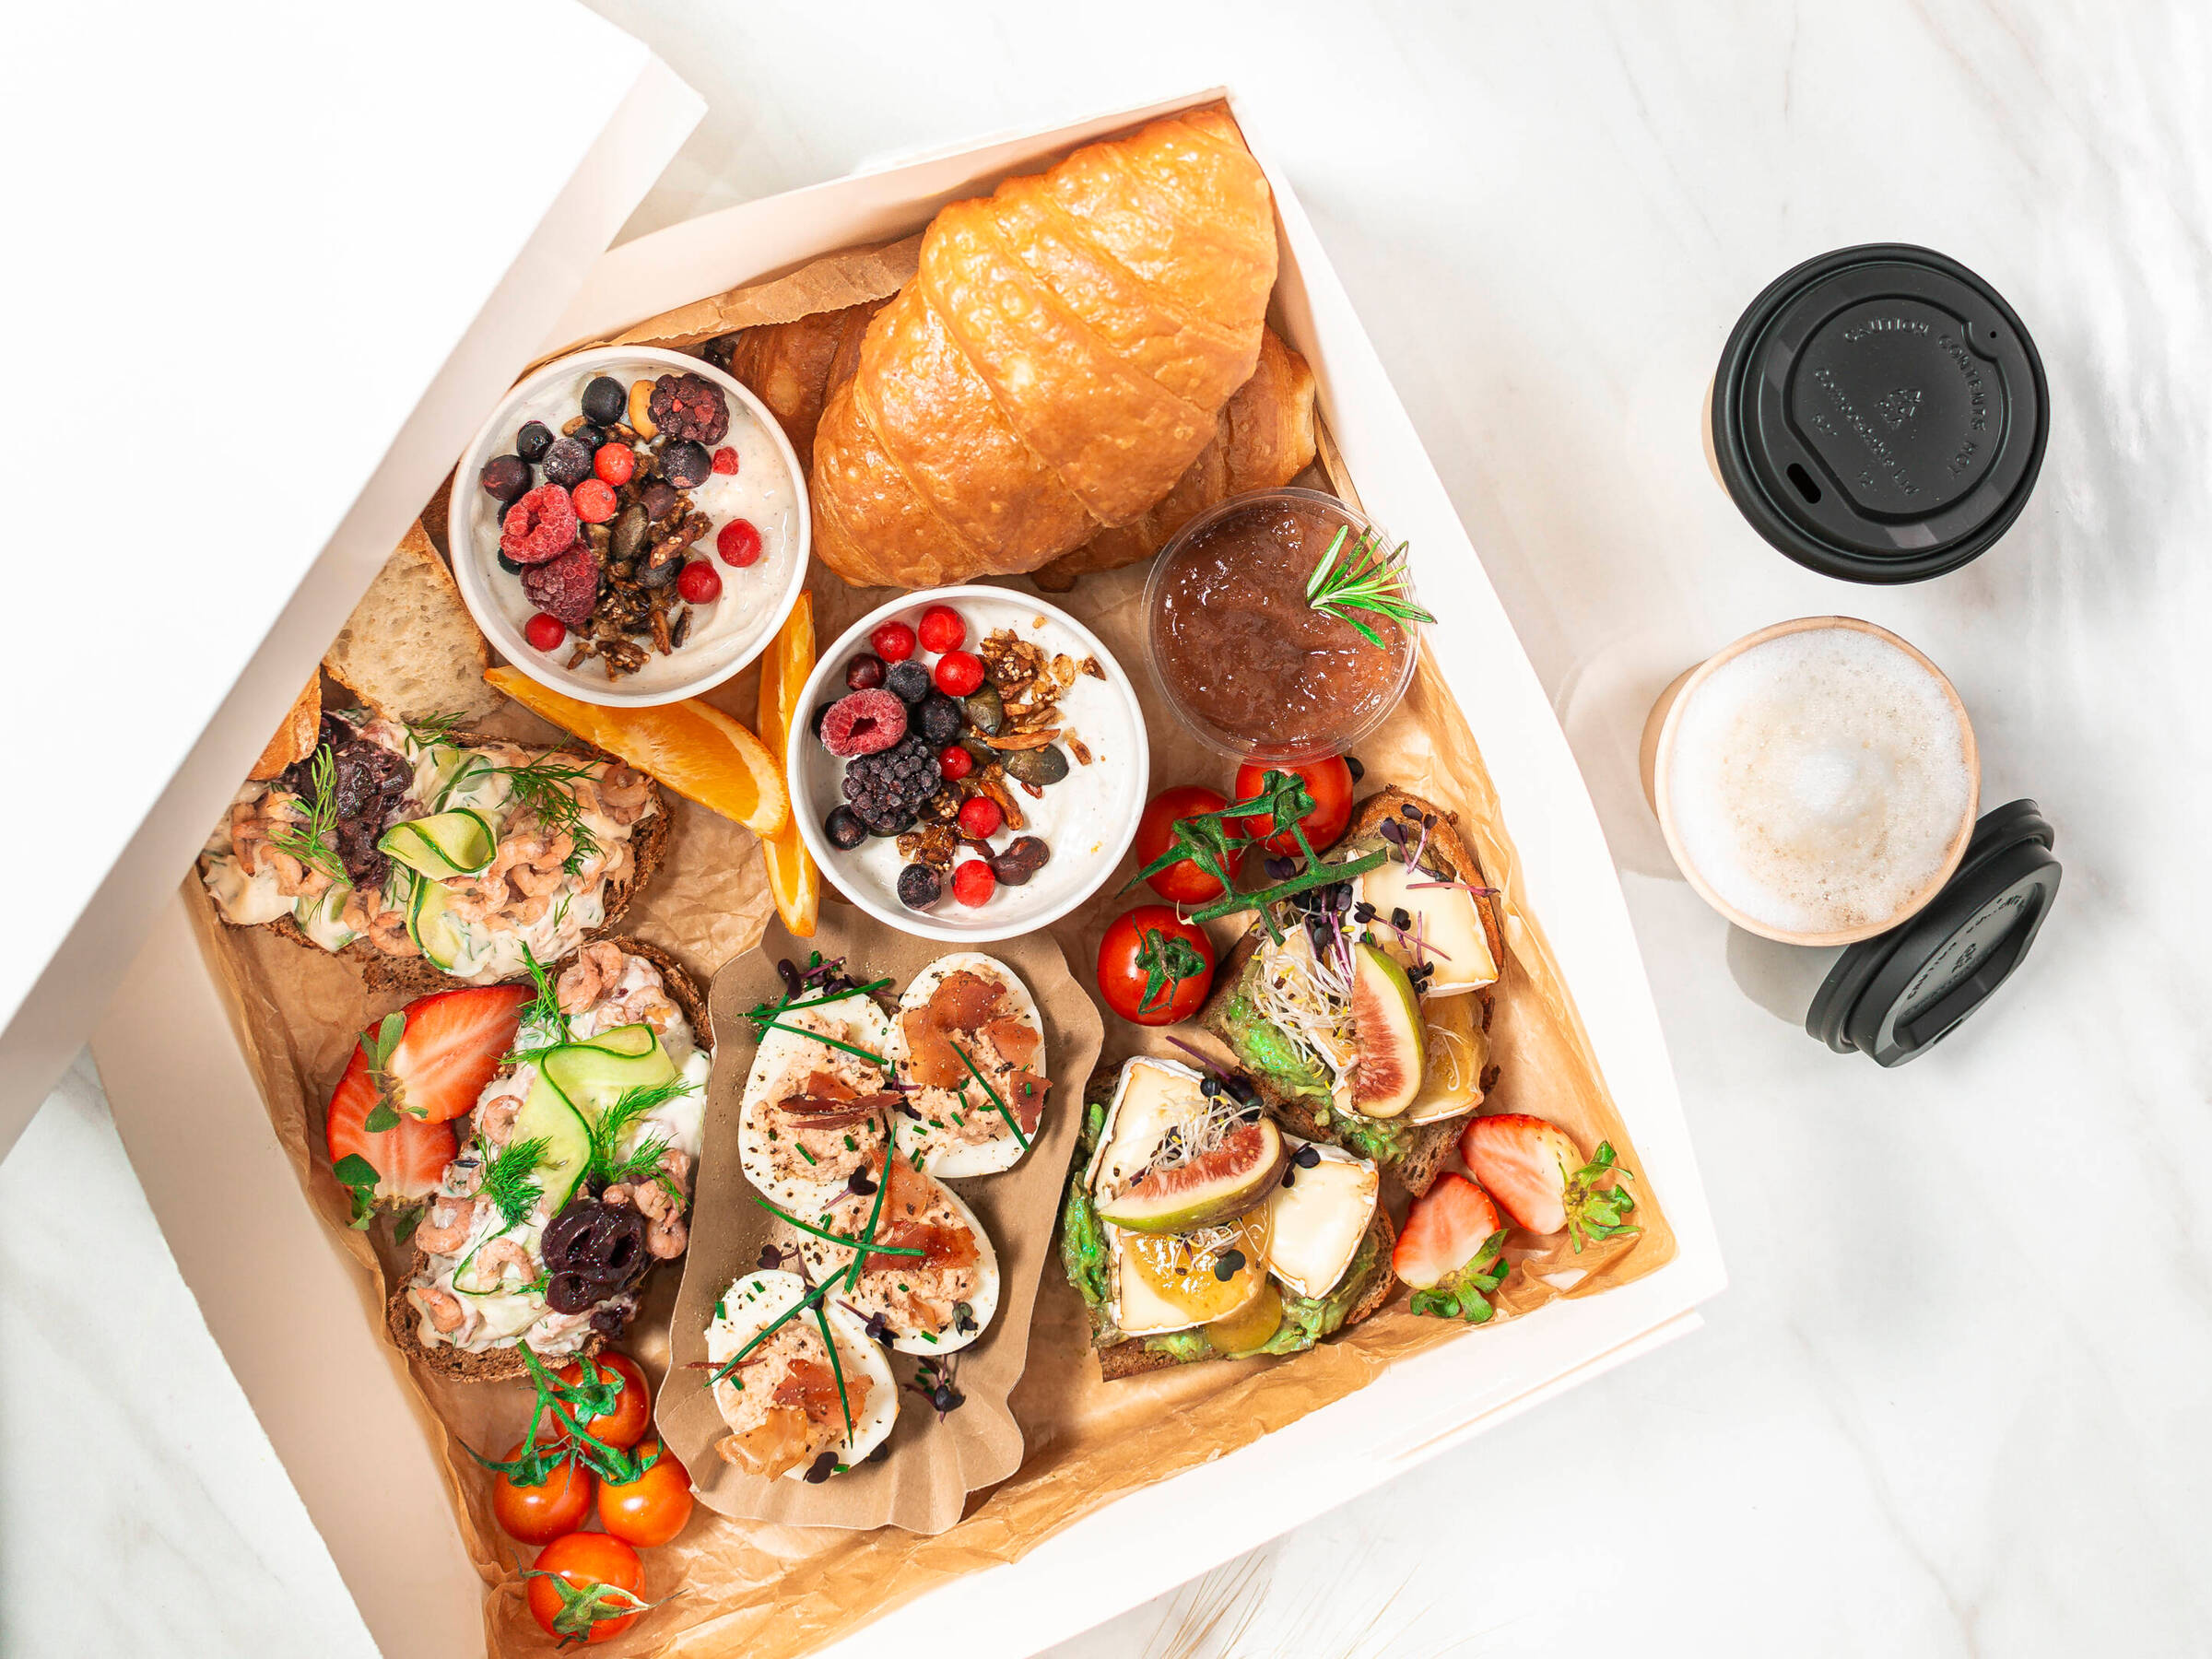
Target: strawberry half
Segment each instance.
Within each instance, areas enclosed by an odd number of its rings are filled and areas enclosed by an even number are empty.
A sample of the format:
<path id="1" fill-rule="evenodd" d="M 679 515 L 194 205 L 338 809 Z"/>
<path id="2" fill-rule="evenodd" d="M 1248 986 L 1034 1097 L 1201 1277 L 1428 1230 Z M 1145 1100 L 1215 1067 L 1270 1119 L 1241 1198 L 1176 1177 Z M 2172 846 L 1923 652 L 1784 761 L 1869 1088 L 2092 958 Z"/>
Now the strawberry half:
<path id="1" fill-rule="evenodd" d="M 401 1112 L 391 1128 L 372 1132 L 365 1125 L 370 1113 L 378 1108 L 381 1096 L 364 1052 L 357 1043 L 347 1067 L 331 1099 L 326 1114 L 326 1141 L 337 1178 L 353 1192 L 356 1224 L 365 1224 L 371 1206 L 377 1201 L 402 1202 L 422 1199 L 435 1190 L 459 1148 L 457 1135 L 449 1122 L 425 1123 Z"/>
<path id="2" fill-rule="evenodd" d="M 1414 1312 L 1464 1318 L 1475 1324 L 1488 1321 L 1492 1312 L 1488 1299 L 1511 1270 L 1500 1253 L 1505 1235 L 1495 1207 L 1481 1187 L 1456 1172 L 1446 1172 L 1412 1204 L 1394 1248 L 1392 1265 L 1396 1277 L 1416 1289 L 1411 1304 Z"/>
<path id="3" fill-rule="evenodd" d="M 1630 1180 L 1630 1171 L 1615 1167 L 1615 1150 L 1606 1142 L 1587 1162 L 1572 1137 L 1547 1121 L 1526 1114 L 1505 1113 L 1472 1118 L 1461 1135 L 1460 1148 L 1464 1161 L 1518 1226 L 1541 1235 L 1569 1230 L 1577 1253 L 1586 1241 L 1640 1230 L 1624 1219 L 1636 1207 L 1634 1199 L 1623 1187 L 1597 1185 L 1609 1175 Z"/>
<path id="4" fill-rule="evenodd" d="M 405 1008 L 406 1029 L 389 1060 L 388 1072 L 395 1084 L 395 1103 L 404 1113 L 429 1124 L 448 1122 L 470 1112 L 513 1043 L 522 1009 L 535 994 L 529 986 L 517 985 L 459 988 L 421 997 Z"/>

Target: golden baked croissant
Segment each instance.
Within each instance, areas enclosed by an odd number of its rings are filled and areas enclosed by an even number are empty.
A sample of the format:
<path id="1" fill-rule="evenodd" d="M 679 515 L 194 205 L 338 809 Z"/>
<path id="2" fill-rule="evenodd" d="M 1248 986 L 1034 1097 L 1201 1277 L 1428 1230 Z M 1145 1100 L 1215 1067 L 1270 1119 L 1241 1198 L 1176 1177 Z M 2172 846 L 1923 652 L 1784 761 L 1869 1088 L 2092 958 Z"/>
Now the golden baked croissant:
<path id="1" fill-rule="evenodd" d="M 1160 501 L 1127 524 L 1101 530 L 1089 542 L 1036 570 L 1035 580 L 1045 591 L 1066 591 L 1083 573 L 1115 569 L 1153 556 L 1190 518 L 1231 495 L 1285 485 L 1313 462 L 1312 376 L 1302 357 L 1265 329 L 1257 368 L 1218 416 L 1213 438 Z M 724 337 L 715 358 L 770 406 L 806 466 L 809 465 L 817 427 L 829 394 L 852 374 L 862 333 L 881 300 L 779 324 L 759 325 Z"/>
<path id="2" fill-rule="evenodd" d="M 947 206 L 925 231 L 917 276 L 868 324 L 853 378 L 831 392 L 815 435 L 812 477 L 815 549 L 831 568 L 855 584 L 934 585 L 982 574 L 1027 571 L 1141 515 L 1167 493 L 1216 435 L 1218 411 L 1253 374 L 1277 262 L 1270 192 L 1226 112 L 1203 108 L 1153 123 L 1132 136 L 1082 147 L 1045 173 L 1006 180 L 993 195 Z"/>

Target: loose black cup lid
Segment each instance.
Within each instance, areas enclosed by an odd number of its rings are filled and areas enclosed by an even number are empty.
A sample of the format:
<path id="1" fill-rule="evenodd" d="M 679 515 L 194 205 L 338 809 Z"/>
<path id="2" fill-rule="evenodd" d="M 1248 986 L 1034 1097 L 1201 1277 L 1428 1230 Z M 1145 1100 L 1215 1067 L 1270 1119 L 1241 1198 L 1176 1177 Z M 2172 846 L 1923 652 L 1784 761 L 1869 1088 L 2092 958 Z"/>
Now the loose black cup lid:
<path id="1" fill-rule="evenodd" d="M 2041 359 L 2020 319 L 1988 283 L 1959 263 L 1924 247 L 1872 243 L 1824 254 L 1790 270 L 1758 297 L 1731 333 L 1715 375 L 1711 422 L 1714 457 L 1732 499 L 1757 530 L 1788 558 L 1828 575 L 1869 583 L 1910 582 L 1946 573 L 1971 560 L 2000 538 L 2024 507 L 2039 472 L 2048 436 L 2048 394 Z"/>
<path id="2" fill-rule="evenodd" d="M 1885 1067 L 1899 1065 L 1927 1052 L 1990 997 L 2024 959 L 2058 889 L 2062 869 L 2051 850 L 2056 836 L 2033 800 L 2023 798 L 1981 817 L 1958 871 L 1932 902 L 1898 928 L 1844 949 L 1813 999 L 1805 1029 L 1838 1053 L 1863 1052 Z"/>

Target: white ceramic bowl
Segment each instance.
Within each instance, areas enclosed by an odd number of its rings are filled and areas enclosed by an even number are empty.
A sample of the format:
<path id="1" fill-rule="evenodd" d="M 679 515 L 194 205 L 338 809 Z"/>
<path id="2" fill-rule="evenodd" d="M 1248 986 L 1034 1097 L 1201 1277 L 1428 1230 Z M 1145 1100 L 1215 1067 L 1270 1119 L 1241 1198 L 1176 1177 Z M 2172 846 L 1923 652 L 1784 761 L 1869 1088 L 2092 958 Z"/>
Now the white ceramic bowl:
<path id="1" fill-rule="evenodd" d="M 805 688 L 785 758 L 801 838 L 830 880 L 865 912 L 900 931 L 950 943 L 977 944 L 1024 935 L 1064 917 L 1111 878 L 1135 833 L 1148 794 L 1149 750 L 1143 714 L 1131 681 L 1120 664 L 1088 629 L 1061 609 L 1012 589 L 970 584 L 916 593 L 869 612 L 823 652 Z M 812 734 L 812 713 L 818 705 L 846 694 L 845 668 L 852 656 L 871 651 L 870 635 L 892 618 L 916 628 L 924 611 L 940 603 L 959 611 L 968 626 L 967 650 L 994 629 L 1007 628 L 1053 652 L 1095 658 L 1107 678 L 1080 676 L 1061 700 L 1065 728 L 1080 737 L 1095 757 L 1089 765 L 1072 764 L 1067 777 L 1034 799 L 1018 787 L 1015 797 L 1033 821 L 1024 832 L 1002 829 L 990 841 L 1001 851 L 1019 833 L 1040 834 L 1052 849 L 1049 862 L 1023 887 L 1000 885 L 982 907 L 963 907 L 951 894 L 949 877 L 941 901 L 926 912 L 909 909 L 897 898 L 896 880 L 902 864 L 894 840 L 873 838 L 849 852 L 829 843 L 823 819 L 841 801 L 846 761 L 830 752 Z M 919 651 L 913 660 L 934 665 L 935 656 Z"/>
<path id="2" fill-rule="evenodd" d="M 524 674 L 557 691 L 599 705 L 645 707 L 694 696 L 741 671 L 764 652 L 803 590 L 810 547 L 810 518 L 806 488 L 795 455 L 775 418 L 739 382 L 705 361 L 665 349 L 618 347 L 584 350 L 546 365 L 517 386 L 487 421 L 459 465 L 449 509 L 449 540 L 456 581 L 477 624 L 498 651 Z M 477 483 L 481 468 L 493 456 L 512 453 L 517 430 L 528 420 L 542 420 L 556 433 L 579 412 L 579 397 L 591 378 L 605 373 L 629 384 L 671 372 L 700 374 L 721 388 L 731 404 L 731 428 L 724 441 L 740 452 L 738 475 L 717 475 L 688 494 L 715 523 L 696 546 L 723 579 L 723 593 L 711 607 L 694 607 L 694 638 L 668 657 L 654 656 L 638 675 L 611 681 L 596 659 L 569 670 L 569 646 L 543 653 L 528 644 L 522 631 L 533 611 L 515 577 L 497 565 L 500 519 L 505 509 Z M 763 555 L 754 566 L 739 571 L 724 564 L 714 552 L 714 536 L 732 515 L 752 518 L 762 533 Z"/>

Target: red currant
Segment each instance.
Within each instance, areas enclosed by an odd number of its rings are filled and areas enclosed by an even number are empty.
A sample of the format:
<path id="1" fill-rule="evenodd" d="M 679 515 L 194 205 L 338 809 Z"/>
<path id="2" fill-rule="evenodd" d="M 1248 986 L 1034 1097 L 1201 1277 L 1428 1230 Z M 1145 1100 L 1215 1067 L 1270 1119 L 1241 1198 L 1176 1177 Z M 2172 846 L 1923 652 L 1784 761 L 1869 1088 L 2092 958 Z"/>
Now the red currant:
<path id="1" fill-rule="evenodd" d="M 611 442 L 603 445 L 596 451 L 594 461 L 594 470 L 599 479 L 611 486 L 618 487 L 629 481 L 635 473 L 636 453 L 628 443 Z"/>
<path id="2" fill-rule="evenodd" d="M 688 603 L 701 605 L 711 603 L 720 596 L 723 587 L 722 580 L 710 562 L 703 559 L 694 559 L 687 562 L 677 577 L 676 585 L 679 595 Z"/>
<path id="3" fill-rule="evenodd" d="M 947 747 L 941 750 L 938 756 L 941 776 L 947 781 L 957 781 L 969 775 L 974 765 L 973 756 L 967 749 L 956 744 Z"/>
<path id="4" fill-rule="evenodd" d="M 750 522 L 743 519 L 734 519 L 723 526 L 717 536 L 717 550 L 724 562 L 736 568 L 748 568 L 759 559 L 762 548 L 761 534 Z"/>
<path id="5" fill-rule="evenodd" d="M 739 470 L 739 459 L 735 448 L 724 446 L 715 450 L 712 456 L 712 470 L 715 475 L 735 476 Z"/>
<path id="6" fill-rule="evenodd" d="M 913 629 L 902 622 L 889 621 L 877 627 L 871 635 L 871 643 L 877 655 L 888 665 L 902 662 L 912 656 L 916 648 L 916 637 Z"/>
<path id="7" fill-rule="evenodd" d="M 964 644 L 966 634 L 964 620 L 950 606 L 930 606 L 920 620 L 918 629 L 919 641 L 924 650 L 935 653 L 956 651 Z"/>
<path id="8" fill-rule="evenodd" d="M 594 477 L 583 479 L 573 488 L 571 494 L 576 516 L 585 524 L 602 524 L 614 517 L 618 506 L 613 487 L 603 478 Z"/>
<path id="9" fill-rule="evenodd" d="M 935 682 L 939 690 L 950 697 L 965 697 L 977 691 L 984 677 L 982 664 L 974 654 L 955 649 L 942 656 L 935 668 Z"/>
<path id="10" fill-rule="evenodd" d="M 987 796 L 978 794 L 969 799 L 961 806 L 957 817 L 963 834 L 971 840 L 984 841 L 1000 829 L 1004 821 L 1004 814 L 997 803 Z"/>
<path id="11" fill-rule="evenodd" d="M 953 874 L 952 884 L 953 895 L 960 904 L 977 908 L 987 902 L 995 889 L 996 878 L 990 865 L 980 859 L 971 859 L 958 865 Z"/>
<path id="12" fill-rule="evenodd" d="M 559 619 L 541 611 L 531 618 L 525 627 L 525 639 L 531 647 L 541 652 L 550 652 L 559 648 L 567 638 L 568 629 Z"/>

